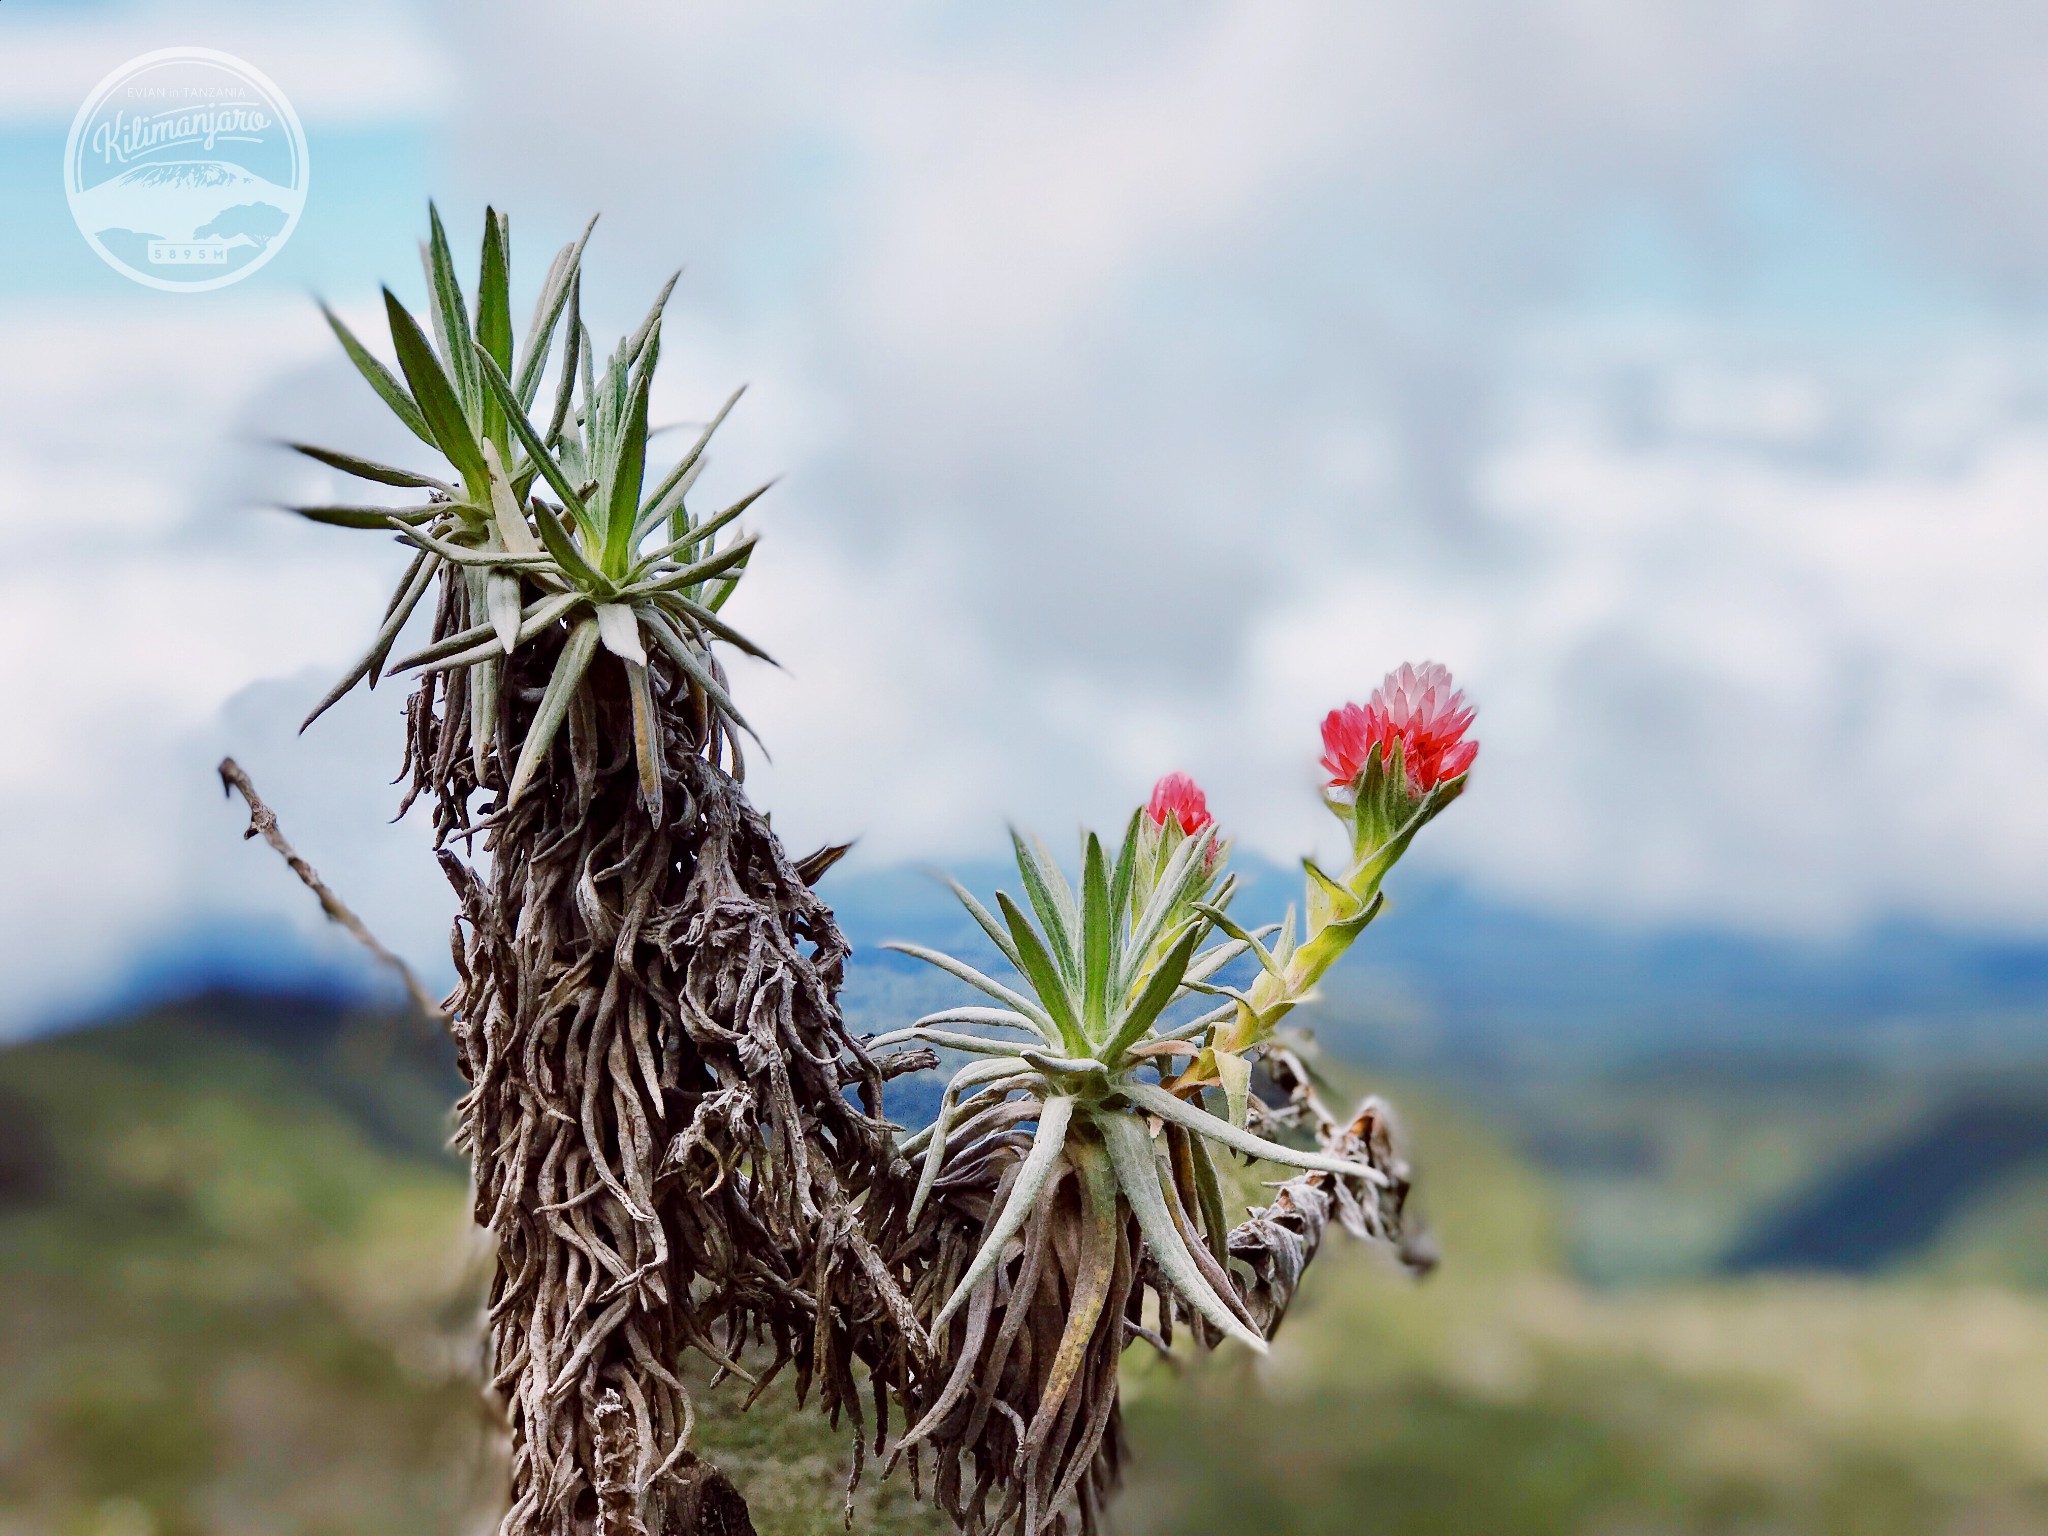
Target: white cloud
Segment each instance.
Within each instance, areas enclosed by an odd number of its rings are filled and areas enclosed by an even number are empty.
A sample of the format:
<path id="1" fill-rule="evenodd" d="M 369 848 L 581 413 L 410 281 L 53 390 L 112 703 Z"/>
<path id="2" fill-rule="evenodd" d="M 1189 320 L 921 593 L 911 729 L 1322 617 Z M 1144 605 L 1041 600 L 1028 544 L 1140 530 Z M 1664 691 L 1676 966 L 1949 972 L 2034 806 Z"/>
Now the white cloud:
<path id="1" fill-rule="evenodd" d="M 756 384 L 707 479 L 720 491 L 788 470 L 758 519 L 769 539 L 735 611 L 792 669 L 740 677 L 776 761 L 757 782 L 795 842 L 862 833 L 870 860 L 984 850 L 1007 815 L 1048 829 L 1110 820 L 1165 767 L 1196 771 L 1250 843 L 1281 856 L 1329 835 L 1312 798 L 1316 719 L 1399 659 L 1436 655 L 1472 681 L 1487 743 L 1474 795 L 1433 837 L 1433 856 L 1493 888 L 1584 911 L 1827 927 L 1889 910 L 2038 928 L 2048 819 L 2031 787 L 2047 773 L 2048 375 L 2023 267 L 2048 253 L 2032 213 L 2048 113 L 2033 90 L 2048 42 L 2032 11 L 1827 3 L 1257 6 L 960 9 L 905 0 L 840 12 L 782 3 L 560 7 L 465 0 L 391 21 L 207 12 L 255 32 L 209 39 L 271 67 L 308 113 L 448 114 L 443 207 L 511 206 L 524 236 L 604 207 L 590 287 L 600 329 L 631 323 L 643 290 L 685 260 L 658 411 L 690 419 L 742 377 Z M 0 383 L 0 493 L 17 556 L 0 580 L 0 638 L 38 661 L 0 675 L 24 747 L 0 764 L 11 981 L 79 974 L 184 908 L 304 910 L 214 836 L 180 786 L 243 732 L 309 852 L 335 847 L 357 895 L 432 955 L 441 896 L 409 832 L 352 842 L 378 811 L 387 697 L 295 746 L 283 725 L 368 624 L 391 556 L 366 542 L 223 510 L 306 486 L 246 439 L 283 428 L 375 447 L 375 413 L 306 306 L 137 304 L 117 314 L 75 305 L 6 314 L 13 368 Z M 9 33 L 0 115 L 74 102 L 91 57 L 166 14 L 146 7 Z M 99 838 L 137 871 L 112 898 L 74 849 Z M 76 912 L 111 902 L 89 945 Z"/>
<path id="2" fill-rule="evenodd" d="M 275 5 L 213 4 L 180 6 L 174 19 L 158 7 L 99 7 L 58 20 L 47 15 L 5 19 L 0 35 L 0 122 L 68 124 L 93 86 L 128 59 L 166 46 L 202 46 L 226 51 L 255 65 L 279 85 L 302 118 L 326 127 L 438 118 L 445 108 L 445 61 L 435 56 L 411 10 L 391 5 L 370 4 L 327 9 L 286 20 Z"/>

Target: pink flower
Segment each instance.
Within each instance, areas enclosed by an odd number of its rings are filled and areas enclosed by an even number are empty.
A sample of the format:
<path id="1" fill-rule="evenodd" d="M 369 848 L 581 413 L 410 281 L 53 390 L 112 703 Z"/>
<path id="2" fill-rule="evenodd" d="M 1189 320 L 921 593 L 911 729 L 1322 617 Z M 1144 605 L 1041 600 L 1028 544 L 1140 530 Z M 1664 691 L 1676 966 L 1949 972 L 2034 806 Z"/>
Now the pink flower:
<path id="1" fill-rule="evenodd" d="M 1445 666 L 1429 661 L 1418 667 L 1408 664 L 1389 674 L 1363 707 L 1351 703 L 1329 713 L 1322 724 L 1323 767 L 1329 771 L 1331 787 L 1349 786 L 1364 770 L 1372 747 L 1380 747 L 1383 759 L 1390 755 L 1394 741 L 1401 742 L 1405 769 L 1414 789 L 1420 794 L 1467 772 L 1476 757 L 1479 743 L 1463 739 L 1476 716 Z"/>
<path id="2" fill-rule="evenodd" d="M 1183 834 L 1192 836 L 1214 823 L 1214 819 L 1207 807 L 1205 794 L 1193 780 L 1183 773 L 1172 772 L 1159 779 L 1145 808 L 1147 814 L 1154 823 L 1163 827 L 1170 818 L 1177 821 Z"/>

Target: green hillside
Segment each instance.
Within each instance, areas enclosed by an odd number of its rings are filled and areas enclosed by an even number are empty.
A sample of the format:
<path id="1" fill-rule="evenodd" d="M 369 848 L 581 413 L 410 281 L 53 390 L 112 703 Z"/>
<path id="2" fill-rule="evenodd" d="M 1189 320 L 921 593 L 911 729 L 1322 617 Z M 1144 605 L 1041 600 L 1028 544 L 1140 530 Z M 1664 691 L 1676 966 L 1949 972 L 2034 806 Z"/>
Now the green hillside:
<path id="1" fill-rule="evenodd" d="M 0 1536 L 428 1536 L 487 1529 L 498 1478 L 491 1424 L 474 1385 L 484 1256 L 468 1230 L 463 1171 L 441 1146 L 455 1080 L 438 1047 L 407 1036 L 392 1017 L 307 1004 L 219 997 L 0 1053 Z M 764 1532 L 836 1532 L 848 1455 L 844 1436 L 770 1409 L 739 1422 L 722 1398 L 706 1397 L 705 1447 L 748 1488 Z M 867 1490 L 860 1507 L 869 1529 L 939 1530 L 900 1490 Z"/>
<path id="2" fill-rule="evenodd" d="M 1117 1514 L 1123 1533 L 1360 1532 L 1404 1536 L 1659 1532 L 1983 1536 L 2048 1529 L 2048 1300 L 2009 1286 L 2011 1276 L 2048 1273 L 2048 1189 L 2018 1176 L 1977 1202 L 1887 1282 L 1687 1279 L 1654 1287 L 1591 1289 L 1566 1269 L 1586 1230 L 1579 1179 L 1544 1176 L 1518 1151 L 1530 1128 L 1399 1085 L 1446 1269 L 1417 1286 L 1345 1242 L 1321 1262 L 1267 1367 L 1230 1355 L 1180 1370 L 1133 1362 L 1133 1483 Z M 474 1389 L 476 1302 L 484 1260 L 467 1232 L 462 1171 L 441 1147 L 452 1076 L 434 1043 L 406 1038 L 387 1016 L 219 997 L 0 1054 L 0 1536 L 364 1535 L 487 1531 L 496 1476 L 491 1426 Z M 1829 1111 L 1839 1092 L 1763 1101 L 1665 1082 L 1631 1111 L 1610 1083 L 1580 1134 L 1613 1139 L 1635 1124 L 1694 1154 L 1638 1161 L 1629 1180 L 1666 1165 L 1673 1203 L 1713 1194 L 1711 1129 L 1760 1137 L 1746 1209 L 1818 1177 L 1830 1156 L 1857 1157 L 1912 1118 L 1888 1100 Z M 704 1446 L 749 1492 L 763 1536 L 820 1536 L 837 1529 L 848 1451 L 841 1435 L 772 1404 L 743 1419 L 717 1396 L 705 1401 Z M 940 1530 L 901 1490 L 867 1488 L 856 1528 L 885 1533 Z M 1627 1190 L 1652 1226 L 1653 1184 Z"/>

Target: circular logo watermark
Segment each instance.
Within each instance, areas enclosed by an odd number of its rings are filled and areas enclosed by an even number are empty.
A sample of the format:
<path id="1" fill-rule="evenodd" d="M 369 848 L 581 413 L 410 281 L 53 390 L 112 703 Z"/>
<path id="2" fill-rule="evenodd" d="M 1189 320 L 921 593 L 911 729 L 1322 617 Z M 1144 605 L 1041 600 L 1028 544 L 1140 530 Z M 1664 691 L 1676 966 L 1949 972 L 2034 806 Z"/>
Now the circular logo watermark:
<path id="1" fill-rule="evenodd" d="M 248 276 L 277 254 L 299 221 L 308 183 L 307 143 L 298 116 L 277 86 L 247 62 L 209 48 L 172 48 L 137 56 L 107 76 L 86 99 L 71 127 L 65 150 L 65 184 L 72 215 L 88 242 L 110 266 L 138 282 L 167 292 L 218 289 Z"/>

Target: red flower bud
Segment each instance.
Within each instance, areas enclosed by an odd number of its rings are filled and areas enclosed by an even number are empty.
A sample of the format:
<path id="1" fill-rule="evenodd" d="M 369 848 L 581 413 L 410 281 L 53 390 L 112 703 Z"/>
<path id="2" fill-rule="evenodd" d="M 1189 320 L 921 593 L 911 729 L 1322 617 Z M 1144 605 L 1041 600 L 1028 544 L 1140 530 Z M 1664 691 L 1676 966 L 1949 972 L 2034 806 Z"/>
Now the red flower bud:
<path id="1" fill-rule="evenodd" d="M 1215 821 L 1207 807 L 1205 794 L 1193 780 L 1183 773 L 1172 772 L 1159 779 L 1145 808 L 1147 814 L 1154 823 L 1163 827 L 1170 818 L 1177 820 L 1183 835 L 1194 836 Z"/>
<path id="2" fill-rule="evenodd" d="M 1418 667 L 1406 664 L 1388 675 L 1363 708 L 1351 703 L 1329 713 L 1322 724 L 1323 766 L 1331 775 L 1331 787 L 1349 786 L 1364 770 L 1371 750 L 1377 746 L 1386 761 L 1396 740 L 1401 742 L 1405 772 L 1418 794 L 1465 774 L 1476 757 L 1479 743 L 1463 739 L 1476 715 L 1454 683 L 1448 668 L 1430 661 Z"/>

